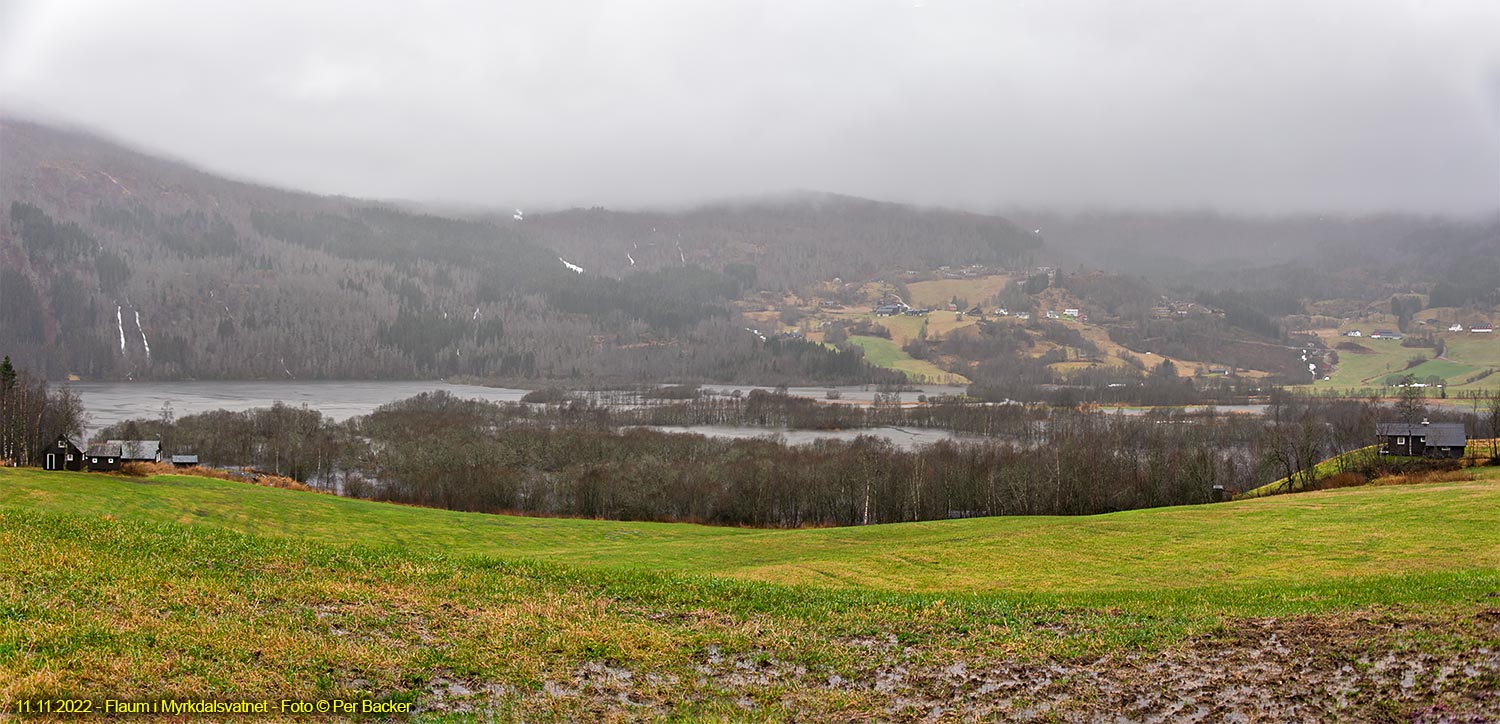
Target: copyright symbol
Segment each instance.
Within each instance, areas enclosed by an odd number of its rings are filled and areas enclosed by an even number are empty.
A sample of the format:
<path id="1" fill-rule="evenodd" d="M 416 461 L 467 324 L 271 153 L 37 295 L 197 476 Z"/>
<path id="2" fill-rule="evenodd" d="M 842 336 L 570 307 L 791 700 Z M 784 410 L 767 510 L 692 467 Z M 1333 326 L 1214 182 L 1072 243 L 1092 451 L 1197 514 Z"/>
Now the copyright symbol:
<path id="1" fill-rule="evenodd" d="M 329 702 L 326 700 L 320 700 L 317 705 L 318 711 L 321 712 L 327 712 L 329 709 Z"/>

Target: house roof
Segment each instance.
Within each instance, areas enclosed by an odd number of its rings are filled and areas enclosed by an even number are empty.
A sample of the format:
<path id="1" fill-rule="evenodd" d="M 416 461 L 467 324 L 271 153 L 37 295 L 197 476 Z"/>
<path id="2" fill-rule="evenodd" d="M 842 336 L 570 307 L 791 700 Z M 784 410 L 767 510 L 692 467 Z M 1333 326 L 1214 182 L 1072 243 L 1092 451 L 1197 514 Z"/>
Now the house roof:
<path id="1" fill-rule="evenodd" d="M 174 464 L 198 464 L 198 455 L 171 455 L 171 462 Z"/>
<path id="2" fill-rule="evenodd" d="M 120 445 L 122 457 L 133 460 L 157 460 L 160 455 L 160 440 L 108 440 L 107 443 Z"/>
<path id="3" fill-rule="evenodd" d="M 92 457 L 111 457 L 118 458 L 122 457 L 122 449 L 118 442 L 110 442 L 106 443 L 94 443 L 89 446 L 86 455 Z"/>
<path id="4" fill-rule="evenodd" d="M 1426 437 L 1426 445 L 1444 447 L 1466 445 L 1467 439 L 1463 423 L 1432 423 L 1428 424 L 1388 423 L 1378 423 L 1377 428 L 1377 436 L 1403 436 Z"/>

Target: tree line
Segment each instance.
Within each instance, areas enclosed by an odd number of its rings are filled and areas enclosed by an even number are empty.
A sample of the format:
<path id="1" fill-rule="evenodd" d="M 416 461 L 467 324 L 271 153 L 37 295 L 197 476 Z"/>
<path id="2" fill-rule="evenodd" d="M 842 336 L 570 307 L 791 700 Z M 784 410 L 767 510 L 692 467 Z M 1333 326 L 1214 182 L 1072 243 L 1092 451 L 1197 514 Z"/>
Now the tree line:
<path id="1" fill-rule="evenodd" d="M 0 465 L 38 466 L 42 464 L 47 450 L 51 449 L 59 436 L 75 437 L 82 431 L 84 412 L 77 396 L 67 388 L 53 389 L 45 380 L 13 365 L 8 355 L 0 360 Z"/>
<path id="2" fill-rule="evenodd" d="M 1095 513 L 1135 508 L 1205 502 L 1286 476 L 1314 484 L 1313 466 L 1326 457 L 1373 444 L 1375 422 L 1411 414 L 1373 401 L 1299 398 L 1278 393 L 1265 416 L 1168 412 L 1139 415 L 1110 414 L 1090 406 L 1064 408 L 936 400 L 908 407 L 885 393 L 865 409 L 757 391 L 741 398 L 709 396 L 618 408 L 569 398 L 545 405 L 465 400 L 440 391 L 385 405 L 369 415 L 337 424 L 312 410 L 285 407 L 133 421 L 106 431 L 107 436 L 158 435 L 177 449 L 192 449 L 208 465 L 257 467 L 359 497 L 461 510 L 757 526 L 853 525 L 988 515 Z M 988 439 L 903 449 L 877 436 L 790 445 L 776 438 L 727 439 L 644 429 L 649 424 L 760 424 L 769 428 L 826 425 L 833 420 L 852 428 L 882 424 L 925 425 L 982 432 Z M 1496 417 L 1451 410 L 1427 410 L 1433 421 L 1463 421 L 1475 437 Z"/>

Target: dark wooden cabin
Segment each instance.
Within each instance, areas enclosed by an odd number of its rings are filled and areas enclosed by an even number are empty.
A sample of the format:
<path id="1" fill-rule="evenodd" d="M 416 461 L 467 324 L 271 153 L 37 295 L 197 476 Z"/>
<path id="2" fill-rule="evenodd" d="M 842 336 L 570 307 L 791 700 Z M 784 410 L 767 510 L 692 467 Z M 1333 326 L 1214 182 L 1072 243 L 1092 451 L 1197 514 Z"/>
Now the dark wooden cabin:
<path id="1" fill-rule="evenodd" d="M 56 441 L 43 455 L 43 466 L 45 470 L 64 470 L 79 471 L 83 469 L 83 451 L 65 435 L 59 435 Z"/>
<path id="2" fill-rule="evenodd" d="M 85 464 L 90 471 L 113 471 L 120 470 L 123 463 L 121 446 L 117 443 L 95 443 L 90 445 L 85 455 Z"/>
<path id="3" fill-rule="evenodd" d="M 1459 458 L 1464 455 L 1467 439 L 1464 425 L 1460 423 L 1430 423 L 1425 419 L 1420 423 L 1378 423 L 1377 428 L 1380 454 L 1420 457 Z"/>

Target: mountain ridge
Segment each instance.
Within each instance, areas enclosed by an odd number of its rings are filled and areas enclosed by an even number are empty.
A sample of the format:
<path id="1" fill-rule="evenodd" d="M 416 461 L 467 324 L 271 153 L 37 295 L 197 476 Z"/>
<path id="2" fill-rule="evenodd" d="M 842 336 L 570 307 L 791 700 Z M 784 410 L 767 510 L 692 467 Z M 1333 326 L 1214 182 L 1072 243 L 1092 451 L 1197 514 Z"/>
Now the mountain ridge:
<path id="1" fill-rule="evenodd" d="M 732 381 L 868 381 L 880 375 L 852 355 L 789 341 L 761 342 L 737 324 L 727 302 L 750 290 L 805 283 L 835 264 L 874 274 L 911 255 L 901 239 L 927 239 L 928 253 L 953 254 L 955 263 L 1003 255 L 1017 258 L 1030 247 L 965 231 L 979 217 L 844 200 L 841 215 L 803 209 L 784 218 L 738 218 L 736 230 L 715 233 L 720 211 L 696 212 L 675 264 L 660 260 L 612 277 L 595 265 L 588 249 L 604 247 L 614 229 L 640 227 L 633 212 L 584 212 L 611 222 L 596 228 L 441 216 L 407 205 L 314 194 L 228 179 L 189 165 L 136 151 L 77 130 L 7 119 L 0 121 L 0 146 L 6 150 L 0 197 L 10 223 L 0 224 L 0 258 L 7 262 L 0 284 L 0 348 L 50 377 L 74 375 L 97 379 L 266 378 L 418 378 L 453 375 L 508 378 L 702 379 Z M 893 218 L 910 229 L 879 247 L 849 228 L 890 226 Z M 767 253 L 749 256 L 736 251 L 735 236 L 749 234 Z M 1007 231 L 1006 221 L 985 219 L 991 230 Z M 868 220 L 856 210 L 872 208 L 882 213 Z"/>

